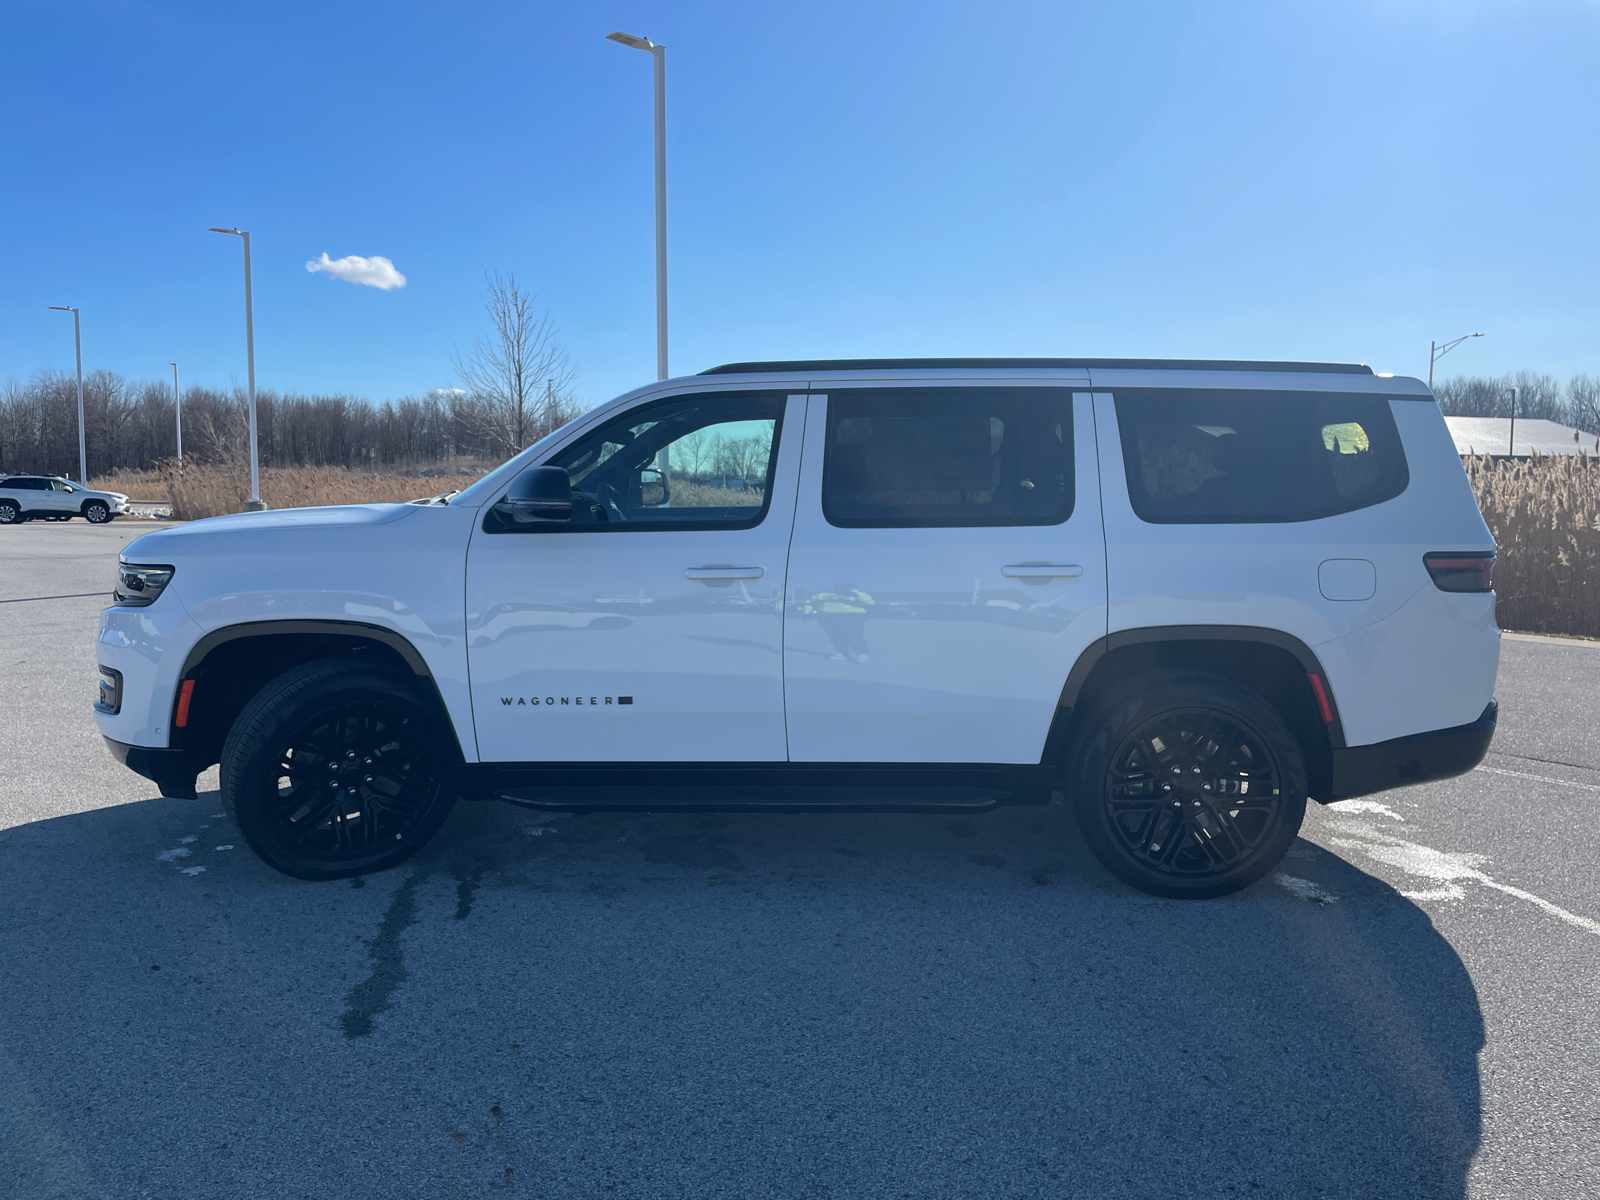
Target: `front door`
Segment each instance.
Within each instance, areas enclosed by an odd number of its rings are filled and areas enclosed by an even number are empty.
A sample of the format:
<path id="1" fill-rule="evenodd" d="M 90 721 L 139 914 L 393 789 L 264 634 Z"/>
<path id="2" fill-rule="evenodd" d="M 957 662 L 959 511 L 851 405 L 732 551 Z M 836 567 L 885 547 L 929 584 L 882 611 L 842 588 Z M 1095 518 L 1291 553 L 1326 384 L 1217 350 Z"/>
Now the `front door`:
<path id="1" fill-rule="evenodd" d="M 490 532 L 493 522 L 476 527 L 469 547 L 467 581 L 469 666 L 479 755 L 487 762 L 781 761 L 786 758 L 783 701 L 781 608 L 806 400 L 768 392 L 724 391 L 646 402 L 614 418 L 547 460 L 566 469 L 573 485 L 573 519 L 523 532 Z"/>
<path id="2" fill-rule="evenodd" d="M 959 385 L 835 390 L 810 397 L 800 495 L 790 556 L 784 649 L 790 758 L 804 762 L 1038 764 L 1068 674 L 1081 653 L 1106 632 L 1106 575 L 1091 400 L 1067 386 Z"/>
<path id="3" fill-rule="evenodd" d="M 50 479 L 43 482 L 43 489 L 37 498 L 38 510 L 54 513 L 75 513 L 78 509 L 77 498 L 70 484 L 60 479 Z"/>

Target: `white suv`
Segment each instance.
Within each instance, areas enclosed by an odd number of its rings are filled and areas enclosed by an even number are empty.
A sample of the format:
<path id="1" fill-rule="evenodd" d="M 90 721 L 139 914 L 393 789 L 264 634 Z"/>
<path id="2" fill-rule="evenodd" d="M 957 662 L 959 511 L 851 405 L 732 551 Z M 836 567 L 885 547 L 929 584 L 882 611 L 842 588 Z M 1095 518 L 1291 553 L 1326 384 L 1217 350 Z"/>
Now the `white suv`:
<path id="1" fill-rule="evenodd" d="M 143 536 L 125 549 L 116 604 L 102 614 L 98 722 L 115 755 L 173 796 L 193 796 L 196 773 L 220 761 L 222 794 L 246 839 L 271 866 L 304 879 L 327 879 L 390 867 L 428 841 L 459 795 L 569 810 L 980 811 L 1000 804 L 1043 805 L 1063 791 L 1103 864 L 1133 886 L 1167 896 L 1219 896 L 1263 876 L 1292 843 L 1309 797 L 1323 802 L 1466 772 L 1482 759 L 1494 730 L 1499 639 L 1489 578 L 1495 552 L 1437 404 L 1423 384 L 1344 365 L 1042 359 L 748 363 L 651 385 L 596 408 L 459 493 L 403 504 L 277 511 L 204 520 Z"/>
<path id="2" fill-rule="evenodd" d="M 80 515 L 93 524 L 107 523 L 127 511 L 128 498 L 125 494 L 91 490 L 64 477 L 14 475 L 0 477 L 0 524 L 13 524 L 32 519 L 69 520 Z"/>

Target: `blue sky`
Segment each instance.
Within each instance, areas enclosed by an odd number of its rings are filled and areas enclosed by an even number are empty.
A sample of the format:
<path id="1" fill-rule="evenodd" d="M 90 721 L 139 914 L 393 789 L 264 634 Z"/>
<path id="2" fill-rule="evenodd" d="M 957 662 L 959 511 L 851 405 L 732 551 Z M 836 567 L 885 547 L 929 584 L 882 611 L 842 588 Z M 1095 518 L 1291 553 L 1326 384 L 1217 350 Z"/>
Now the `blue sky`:
<path id="1" fill-rule="evenodd" d="M 673 373 L 740 359 L 920 355 L 1094 355 L 1355 360 L 1425 376 L 1428 341 L 1483 329 L 1442 371 L 1600 371 L 1599 4 L 1574 2 L 966 3 L 653 4 L 52 2 L 9 6 L 0 23 L 0 380 L 72 365 L 70 319 L 47 304 L 82 306 L 86 364 L 156 379 L 178 358 L 186 381 L 225 384 L 244 375 L 239 244 L 205 229 L 230 224 L 253 231 L 258 384 L 384 398 L 452 385 L 451 351 L 483 333 L 483 272 L 510 270 L 548 306 L 579 369 L 578 396 L 594 402 L 654 378 L 650 57 L 602 40 L 617 28 L 667 44 Z M 389 257 L 408 283 L 385 291 L 305 270 L 321 254 Z"/>

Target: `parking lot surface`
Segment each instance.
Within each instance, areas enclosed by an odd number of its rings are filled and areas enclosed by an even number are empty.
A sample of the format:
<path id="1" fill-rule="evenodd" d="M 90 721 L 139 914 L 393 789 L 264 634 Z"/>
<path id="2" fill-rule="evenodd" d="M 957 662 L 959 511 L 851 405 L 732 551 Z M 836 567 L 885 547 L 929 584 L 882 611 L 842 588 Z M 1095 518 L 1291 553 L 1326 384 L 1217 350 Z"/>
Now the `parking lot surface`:
<path id="1" fill-rule="evenodd" d="M 102 528 L 34 523 L 0 531 L 0 1192 L 25 1200 L 64 1197 L 877 1197 L 1564 1197 L 1600 1195 L 1600 732 L 1593 717 L 1600 648 L 1508 637 L 1499 686 L 1502 722 L 1488 761 L 1470 776 L 1313 811 L 1280 872 L 1222 901 L 1169 902 L 1130 891 L 1096 865 L 1062 805 L 973 816 L 545 815 L 492 804 L 462 804 L 422 855 L 388 874 L 334 884 L 298 883 L 261 866 L 226 822 L 214 789 L 194 801 L 168 800 L 108 758 L 92 721 L 95 627 L 120 547 L 150 525 L 120 521 Z"/>

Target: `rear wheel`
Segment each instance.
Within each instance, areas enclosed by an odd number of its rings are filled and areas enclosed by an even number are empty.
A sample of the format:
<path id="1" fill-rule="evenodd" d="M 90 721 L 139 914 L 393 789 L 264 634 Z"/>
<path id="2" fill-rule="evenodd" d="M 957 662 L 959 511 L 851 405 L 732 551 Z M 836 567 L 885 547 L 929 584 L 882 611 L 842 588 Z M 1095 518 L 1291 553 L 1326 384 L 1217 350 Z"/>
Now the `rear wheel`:
<path id="1" fill-rule="evenodd" d="M 14 501 L 8 499 L 0 501 L 0 525 L 21 523 L 22 519 L 21 507 Z"/>
<path id="2" fill-rule="evenodd" d="M 82 515 L 92 524 L 108 523 L 112 518 L 112 514 L 108 505 L 104 501 L 93 500 L 83 504 Z"/>
<path id="3" fill-rule="evenodd" d="M 411 856 L 435 834 L 453 806 L 454 796 L 443 783 L 449 757 L 448 734 L 411 679 L 345 660 L 326 660 L 297 667 L 267 685 L 244 709 L 228 735 L 221 758 L 221 790 L 225 804 L 247 842 L 272 867 L 301 879 L 326 880 L 384 870 Z"/>
<path id="4" fill-rule="evenodd" d="M 1071 775 L 1072 795 L 1083 834 L 1103 864 L 1126 883 L 1155 895 L 1184 898 L 1216 897 L 1244 888 L 1269 872 L 1292 844 L 1304 816 L 1307 770 L 1296 738 L 1276 710 L 1253 692 L 1220 678 L 1195 672 L 1170 672 L 1129 685 L 1108 698 L 1089 719 Z"/>

